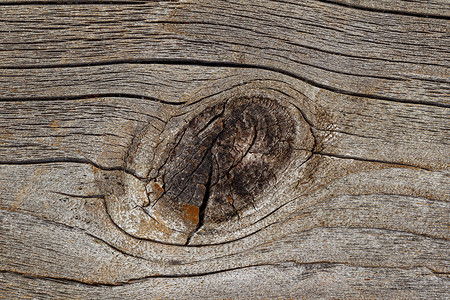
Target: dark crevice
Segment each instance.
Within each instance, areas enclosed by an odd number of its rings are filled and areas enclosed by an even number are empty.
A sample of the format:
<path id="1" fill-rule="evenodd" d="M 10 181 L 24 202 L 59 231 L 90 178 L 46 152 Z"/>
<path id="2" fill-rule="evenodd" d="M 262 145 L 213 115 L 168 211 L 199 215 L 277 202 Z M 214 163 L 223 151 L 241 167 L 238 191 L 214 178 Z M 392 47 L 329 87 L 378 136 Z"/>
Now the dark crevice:
<path id="1" fill-rule="evenodd" d="M 12 97 L 0 97 L 0 102 L 20 102 L 43 101 L 54 101 L 77 100 L 89 99 L 104 98 L 129 98 L 136 99 L 147 100 L 164 104 L 173 105 L 183 105 L 187 102 L 175 102 L 167 101 L 143 95 L 130 94 L 126 93 L 99 93 L 97 94 L 73 95 L 60 96 L 40 97 L 16 97 L 18 98 Z"/>
<path id="2" fill-rule="evenodd" d="M 188 173 L 189 177 L 196 173 L 196 172 L 202 165 L 204 161 L 207 157 L 213 146 L 214 142 L 217 138 L 217 136 L 211 143 L 206 150 L 203 151 L 204 154 L 198 163 L 196 168 L 189 174 Z M 166 191 L 171 189 L 173 185 L 174 184 L 172 184 L 166 188 L 166 182 L 169 181 L 165 179 L 167 174 L 164 174 L 163 183 L 163 187 L 164 191 L 163 193 L 157 200 L 161 199 L 162 196 L 166 194 Z M 187 168 L 190 166 L 186 165 L 183 169 L 179 170 L 173 174 L 172 175 L 170 179 L 172 179 L 171 180 L 177 176 Z M 177 144 L 178 146 L 181 142 L 182 138 L 187 130 L 183 130 L 182 136 Z M 187 184 L 180 193 L 174 196 L 177 197 L 187 188 Z M 168 159 L 171 156 L 169 154 L 166 158 L 166 164 Z M 158 169 L 160 169 L 166 165 L 164 164 Z M 155 202 L 152 206 L 156 205 L 156 200 Z M 176 150 L 174 147 L 172 152 Z"/>
<path id="3" fill-rule="evenodd" d="M 354 156 L 343 155 L 328 153 L 322 152 L 318 151 L 320 152 L 313 152 L 313 154 L 332 157 L 343 159 L 349 159 L 368 162 L 378 163 L 389 164 L 403 167 L 421 169 L 421 170 L 430 171 L 436 171 L 431 169 L 419 166 L 407 164 L 396 162 L 381 160 L 374 159 L 362 158 Z"/>
<path id="4" fill-rule="evenodd" d="M 400 98 L 348 91 L 315 81 L 295 73 L 278 68 L 263 65 L 251 64 L 245 64 L 230 62 L 211 61 L 190 59 L 164 59 L 139 59 L 117 60 L 96 62 L 69 64 L 58 64 L 36 65 L 12 66 L 0 66 L 0 69 L 30 69 L 53 68 L 89 67 L 94 66 L 114 65 L 135 63 L 144 64 L 178 65 L 187 65 L 211 67 L 247 68 L 265 70 L 276 72 L 305 82 L 313 86 L 341 94 L 358 97 L 362 97 L 371 99 L 388 101 L 418 105 L 433 106 L 446 108 L 450 108 L 450 104 L 438 103 L 429 101 L 405 99 Z"/>
<path id="5" fill-rule="evenodd" d="M 123 167 L 118 166 L 110 167 L 102 166 L 88 159 L 84 158 L 65 157 L 63 158 L 50 158 L 42 159 L 20 160 L 14 160 L 4 161 L 0 160 L 0 165 L 36 165 L 43 164 L 66 163 L 74 163 L 87 164 L 99 169 L 106 171 L 121 171 L 133 176 L 141 181 L 145 181 L 146 179 L 136 174 L 133 170 L 127 169 Z"/>
<path id="6" fill-rule="evenodd" d="M 147 262 L 152 260 L 141 256 L 140 256 L 128 253 L 112 245 L 108 242 L 88 232 L 85 232 L 86 235 L 89 236 L 95 240 L 96 240 L 104 244 L 108 247 L 115 251 L 116 251 L 124 256 L 146 261 Z"/>
<path id="7" fill-rule="evenodd" d="M 428 268 L 430 267 L 424 267 L 426 268 L 431 272 L 437 276 L 448 275 L 450 275 L 450 272 L 442 272 L 436 271 L 432 269 Z"/>
<path id="8" fill-rule="evenodd" d="M 186 245 L 187 247 L 190 243 L 192 238 L 204 224 L 205 220 L 205 216 L 206 208 L 208 204 L 208 200 L 210 197 L 211 184 L 212 172 L 212 168 L 213 164 L 211 164 L 210 169 L 208 175 L 208 179 L 206 185 L 205 184 L 206 189 L 202 202 L 201 206 L 199 208 L 199 218 L 198 223 L 196 227 L 189 235 L 186 241 Z"/>
<path id="9" fill-rule="evenodd" d="M 358 10 L 374 12 L 379 12 L 387 14 L 394 14 L 399 15 L 420 17 L 441 19 L 450 18 L 450 17 L 446 15 L 436 14 L 429 14 L 423 13 L 417 12 L 419 13 L 405 11 L 398 9 L 381 9 L 375 8 L 368 6 L 359 5 L 347 3 L 343 3 L 342 1 L 337 0 L 314 0 L 311 2 L 320 2 L 329 4 Z M 276 0 L 272 0 L 275 2 L 289 4 L 297 6 L 301 6 L 303 8 L 308 6 L 304 2 L 300 1 Z M 257 6 L 252 2 L 252 6 L 267 8 L 261 5 Z M 410 2 L 414 2 L 411 0 L 399 0 L 401 1 Z M 318 7 L 314 5 L 314 7 Z"/>
<path id="10" fill-rule="evenodd" d="M 316 0 L 316 1 L 334 5 L 348 8 L 357 10 L 375 12 L 387 14 L 392 14 L 406 16 L 425 18 L 441 19 L 446 20 L 450 20 L 450 16 L 446 15 L 442 15 L 422 13 L 412 12 L 400 10 L 387 9 L 375 8 L 374 7 L 358 5 L 329 0 Z M 444 7 L 442 7 L 442 11 L 445 11 Z"/>
<path id="11" fill-rule="evenodd" d="M 49 192 L 57 194 L 59 195 L 71 197 L 76 198 L 82 198 L 84 199 L 97 198 L 103 199 L 107 196 L 103 195 L 78 195 L 66 193 L 55 191 L 51 191 Z"/>
<path id="12" fill-rule="evenodd" d="M 201 155 L 198 162 L 196 163 L 196 167 L 186 175 L 190 178 L 195 175 L 198 170 L 204 166 L 205 161 L 212 156 L 211 151 L 216 141 L 223 131 L 223 129 L 215 135 L 212 141 L 210 141 L 205 149 L 197 149 L 197 153 Z M 206 207 L 206 203 L 209 196 L 209 191 L 211 187 L 212 168 L 212 164 L 210 164 L 208 172 L 208 178 L 205 187 L 206 191 L 204 195 L 199 210 L 199 221 L 197 224 L 196 229 L 189 233 L 186 243 L 187 246 L 192 236 L 203 224 L 204 215 Z M 176 171 L 171 177 L 166 179 L 166 174 L 164 174 L 162 179 L 164 192 L 153 202 L 152 207 L 172 188 L 175 183 L 173 179 L 185 171 L 190 165 L 186 165 L 185 167 Z M 213 115 L 204 126 L 196 131 L 195 136 L 200 139 L 203 132 L 204 132 L 213 124 L 223 116 L 228 99 L 223 105 L 220 113 Z M 181 144 L 182 146 L 183 138 L 188 130 L 187 128 L 182 130 L 181 135 L 177 142 L 170 152 L 166 157 L 164 164 L 159 168 L 157 177 L 160 173 L 160 170 L 167 164 L 169 159 L 173 154 L 176 148 Z M 170 197 L 177 198 L 184 193 L 189 186 L 190 182 L 187 182 L 185 186 L 175 195 L 172 194 Z M 209 139 L 211 136 L 210 134 L 200 140 L 200 144 L 204 145 Z M 169 180 L 169 184 L 166 188 L 166 184 Z"/>

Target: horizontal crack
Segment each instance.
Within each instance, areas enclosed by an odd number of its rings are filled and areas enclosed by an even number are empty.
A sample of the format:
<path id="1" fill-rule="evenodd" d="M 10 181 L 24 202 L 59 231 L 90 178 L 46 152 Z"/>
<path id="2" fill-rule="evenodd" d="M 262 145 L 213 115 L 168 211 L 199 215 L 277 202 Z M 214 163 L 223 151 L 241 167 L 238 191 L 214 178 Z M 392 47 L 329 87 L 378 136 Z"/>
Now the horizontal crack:
<path id="1" fill-rule="evenodd" d="M 53 101 L 76 100 L 86 99 L 103 98 L 113 98 L 111 97 L 120 98 L 129 98 L 147 100 L 164 104 L 175 105 L 183 105 L 187 102 L 175 102 L 167 101 L 156 98 L 143 95 L 139 95 L 126 93 L 95 93 L 97 94 L 73 95 L 60 96 L 38 97 L 0 97 L 0 102 L 16 102 L 39 101 Z"/>
<path id="2" fill-rule="evenodd" d="M 22 272 L 13 271 L 7 270 L 0 270 L 0 273 L 14 274 L 28 278 L 40 279 L 43 280 L 60 281 L 61 283 L 74 284 L 80 284 L 92 286 L 121 286 L 140 282 L 148 280 L 153 279 L 167 278 L 168 279 L 200 277 L 235 271 L 245 269 L 266 266 L 270 266 L 279 265 L 280 263 L 269 263 L 265 264 L 258 264 L 215 271 L 210 272 L 196 273 L 191 274 L 167 275 L 154 275 L 130 279 L 126 281 L 124 281 L 113 283 L 107 283 L 88 281 L 79 280 L 60 277 L 44 276 Z M 308 266 L 308 263 L 303 264 Z"/>
<path id="3" fill-rule="evenodd" d="M 65 157 L 63 158 L 52 158 L 42 159 L 20 160 L 0 160 L 0 165 L 34 165 L 43 164 L 66 163 L 74 163 L 87 164 L 104 171 L 121 171 L 133 176 L 141 181 L 146 180 L 145 178 L 139 176 L 132 170 L 124 168 L 119 166 L 109 167 L 102 166 L 88 159 L 84 158 Z"/>
<path id="4" fill-rule="evenodd" d="M 402 10 L 384 9 L 367 6 L 353 4 L 330 0 L 316 0 L 316 1 L 334 5 L 348 8 L 358 10 L 375 12 L 387 14 L 392 14 L 406 16 L 425 18 L 430 18 L 448 20 L 450 19 L 450 16 L 446 15 L 431 14 L 425 13 L 410 12 L 408 11 Z M 443 7 L 441 11 L 446 11 Z"/>
<path id="5" fill-rule="evenodd" d="M 298 267 L 318 266 L 320 267 L 312 270 L 316 272 L 334 267 L 343 266 L 366 269 L 379 269 L 402 270 L 412 270 L 420 268 L 424 268 L 428 270 L 436 276 L 450 274 L 445 272 L 438 272 L 426 266 L 416 265 L 418 266 L 406 267 L 378 266 L 354 264 L 346 262 L 319 261 L 309 262 L 301 262 L 294 260 L 288 260 L 269 263 L 265 263 L 255 264 L 239 267 L 207 272 L 188 274 L 160 275 L 155 275 L 132 278 L 126 281 L 120 281 L 112 283 L 97 282 L 91 281 L 86 281 L 75 279 L 52 276 L 45 276 L 34 274 L 8 270 L 0 270 L 0 274 L 9 274 L 19 276 L 26 278 L 59 282 L 62 284 L 80 284 L 89 286 L 104 287 L 124 286 L 132 284 L 141 283 L 153 279 L 175 279 L 203 277 L 213 275 L 254 268 L 263 267 L 275 267 L 294 264 Z"/>
<path id="6" fill-rule="evenodd" d="M 11 66 L 0 66 L 0 69 L 30 69 L 53 68 L 89 67 L 96 66 L 112 65 L 136 63 L 143 64 L 179 65 L 189 65 L 211 67 L 247 68 L 252 69 L 258 69 L 276 72 L 305 82 L 316 87 L 331 91 L 336 93 L 358 97 L 363 97 L 371 99 L 413 104 L 418 105 L 433 106 L 437 107 L 450 108 L 450 104 L 438 103 L 420 100 L 415 100 L 369 94 L 357 92 L 352 92 L 321 83 L 307 78 L 298 74 L 278 68 L 263 65 L 251 64 L 246 64 L 231 62 L 212 61 L 189 59 L 139 59 L 117 60 L 84 63 L 68 64 L 57 64 L 35 65 Z"/>
<path id="7" fill-rule="evenodd" d="M 49 191 L 51 192 L 59 195 L 71 197 L 76 198 L 81 198 L 85 199 L 96 198 L 104 199 L 105 197 L 105 195 L 78 195 L 66 193 L 54 191 Z"/>
<path id="8" fill-rule="evenodd" d="M 349 159 L 368 162 L 379 163 L 395 165 L 404 167 L 413 168 L 419 169 L 427 171 L 435 172 L 436 170 L 431 169 L 419 166 L 407 164 L 396 162 L 381 160 L 365 158 L 362 158 L 354 156 L 342 155 L 323 152 L 318 151 L 320 152 L 313 152 L 313 154 L 318 155 L 333 157 L 343 159 Z"/>

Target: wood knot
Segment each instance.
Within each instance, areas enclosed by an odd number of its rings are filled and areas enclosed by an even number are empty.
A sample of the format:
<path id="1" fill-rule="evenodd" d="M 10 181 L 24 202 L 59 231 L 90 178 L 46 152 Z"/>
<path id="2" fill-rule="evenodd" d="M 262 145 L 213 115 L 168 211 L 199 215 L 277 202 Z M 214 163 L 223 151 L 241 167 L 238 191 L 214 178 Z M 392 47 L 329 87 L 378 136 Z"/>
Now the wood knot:
<path id="1" fill-rule="evenodd" d="M 155 156 L 163 157 L 162 163 L 152 168 L 153 177 L 145 179 L 145 200 L 134 202 L 139 211 L 132 214 L 136 218 L 140 218 L 139 224 L 135 221 L 124 221 L 123 215 L 117 218 L 120 227 L 142 238 L 148 238 L 166 243 L 177 244 L 188 244 L 192 236 L 200 230 L 212 230 L 227 222 L 240 222 L 245 215 L 252 211 L 256 211 L 283 182 L 279 181 L 279 176 L 293 160 L 306 160 L 308 156 L 295 156 L 297 150 L 311 152 L 314 142 L 309 128 L 297 110 L 289 107 L 275 100 L 259 97 L 239 97 L 209 106 L 190 120 L 178 133 L 163 153 L 155 153 Z M 127 193 L 126 188 L 123 194 L 134 193 L 131 188 Z M 123 204 L 129 211 L 132 205 Z M 129 199 L 137 196 L 128 195 Z M 122 203 L 127 200 L 115 201 Z"/>

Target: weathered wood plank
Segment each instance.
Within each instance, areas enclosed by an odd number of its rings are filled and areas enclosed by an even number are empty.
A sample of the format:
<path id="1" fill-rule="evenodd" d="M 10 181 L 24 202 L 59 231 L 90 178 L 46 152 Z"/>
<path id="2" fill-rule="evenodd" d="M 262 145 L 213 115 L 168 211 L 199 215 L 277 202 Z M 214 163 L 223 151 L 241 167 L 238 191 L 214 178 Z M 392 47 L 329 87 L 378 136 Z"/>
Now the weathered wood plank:
<path id="1" fill-rule="evenodd" d="M 239 1 L 84 1 L 68 4 L 58 0 L 22 2 L 7 0 L 0 2 L 0 245 L 0 298 L 91 298 L 100 299 L 203 298 L 445 298 L 449 297 L 450 249 L 449 65 L 448 1 L 392 1 L 352 0 L 243 2 Z M 180 183 L 184 193 L 203 202 L 199 206 L 189 205 L 196 228 L 187 234 L 181 231 L 183 219 L 177 219 L 173 200 L 150 207 L 147 202 L 157 203 L 165 192 Z M 221 183 L 217 174 L 220 163 L 224 165 L 226 184 L 235 176 L 244 183 L 223 186 L 252 192 L 251 205 L 236 208 L 236 197 L 213 199 L 213 189 Z M 226 199 L 237 212 L 215 222 L 210 214 L 224 210 Z M 271 175 L 258 193 L 259 181 L 265 173 Z M 276 144 L 287 145 L 272 158 Z M 169 176 L 182 178 L 166 187 Z M 289 153 L 288 160 L 276 161 L 285 151 Z M 201 169 L 209 158 L 208 172 Z M 186 184 L 182 176 L 194 178 Z M 271 174 L 275 162 L 278 170 Z"/>
<path id="2" fill-rule="evenodd" d="M 360 11 L 327 3 L 294 3 L 262 2 L 257 5 L 242 5 L 238 3 L 217 1 L 213 6 L 200 1 L 194 4 L 182 3 L 171 3 L 123 6 L 95 5 L 95 14 L 87 5 L 71 6 L 70 12 L 62 6 L 10 6 L 2 8 L 2 24 L 4 39 L 0 53 L 3 68 L 27 66 L 89 64 L 110 61 L 193 61 L 241 64 L 287 72 L 321 87 L 348 94 L 405 101 L 448 104 L 449 74 L 448 64 L 449 24 L 446 20 L 434 19 Z M 26 19 L 17 20 L 20 15 L 26 15 Z"/>

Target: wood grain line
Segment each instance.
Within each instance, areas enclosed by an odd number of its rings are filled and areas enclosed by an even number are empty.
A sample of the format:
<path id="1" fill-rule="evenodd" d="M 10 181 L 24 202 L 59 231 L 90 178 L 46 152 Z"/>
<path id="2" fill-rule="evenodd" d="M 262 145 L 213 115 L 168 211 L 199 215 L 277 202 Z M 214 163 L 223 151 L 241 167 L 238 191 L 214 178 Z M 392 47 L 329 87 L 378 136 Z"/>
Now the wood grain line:
<path id="1" fill-rule="evenodd" d="M 92 166 L 101 170 L 110 171 L 121 171 L 133 176 L 140 180 L 143 179 L 132 170 L 119 166 L 106 167 L 99 164 L 91 160 L 85 158 L 67 157 L 59 157 L 57 158 L 34 159 L 26 160 L 0 160 L 0 165 L 40 165 L 64 163 L 72 163 L 87 164 Z"/>
<path id="2" fill-rule="evenodd" d="M 157 275 L 140 277 L 121 282 L 110 284 L 98 282 L 91 282 L 66 278 L 60 277 L 41 276 L 33 274 L 26 273 L 8 270 L 0 270 L 0 273 L 21 276 L 26 278 L 43 280 L 54 281 L 66 284 L 80 284 L 88 286 L 103 287 L 113 287 L 122 286 L 144 282 L 152 279 L 167 278 L 190 278 L 203 277 L 211 275 L 224 273 L 258 267 L 269 266 L 275 266 L 287 263 L 293 263 L 299 266 L 317 266 L 324 269 L 334 266 L 349 266 L 358 268 L 381 269 L 404 270 L 410 270 L 411 268 L 394 267 L 386 266 L 369 266 L 354 264 L 343 262 L 319 261 L 315 262 L 302 263 L 290 261 L 277 261 L 279 262 L 260 264 L 256 264 L 240 267 L 226 269 L 218 271 L 199 273 L 180 275 Z M 450 273 L 442 272 L 438 272 L 425 266 L 417 266 L 413 268 L 425 268 L 436 275 L 445 275 Z"/>
<path id="3" fill-rule="evenodd" d="M 94 63 L 78 64 L 39 65 L 17 66 L 0 66 L 0 69 L 31 69 L 60 68 L 83 67 L 134 63 L 145 64 L 176 65 L 215 67 L 242 68 L 265 70 L 271 71 L 297 79 L 316 87 L 337 93 L 351 96 L 362 97 L 378 100 L 382 100 L 420 105 L 433 106 L 446 108 L 450 108 L 450 104 L 431 102 L 420 100 L 414 100 L 391 97 L 362 93 L 352 92 L 321 83 L 288 71 L 279 68 L 262 65 L 252 64 L 244 64 L 232 62 L 223 62 L 199 60 L 181 59 L 130 59 L 128 60 L 119 60 L 98 62 Z M 0 98 L 3 101 L 14 101 L 14 98 Z M 141 98 L 141 96 L 133 95 L 136 98 Z M 63 101 L 66 98 L 61 97 Z M 164 100 L 158 100 L 163 103 Z"/>
<path id="4" fill-rule="evenodd" d="M 450 16 L 445 14 L 436 14 L 420 13 L 403 10 L 397 10 L 381 8 L 377 8 L 368 6 L 358 5 L 346 2 L 347 1 L 319 0 L 315 1 L 331 4 L 338 6 L 345 7 L 352 9 L 382 13 L 409 16 L 413 17 L 428 18 L 442 19 L 446 20 L 450 19 Z M 293 3 L 286 1 L 284 2 Z M 443 6 L 445 7 L 445 2 Z"/>
<path id="5" fill-rule="evenodd" d="M 51 0 L 46 1 L 44 0 L 18 1 L 12 0 L 10 1 L 1 1 L 0 6 L 22 6 L 45 5 L 62 5 L 66 6 L 75 5 L 113 5 L 115 6 L 120 5 L 141 4 L 165 2 L 180 2 L 177 0 L 166 0 L 162 1 L 154 0 L 132 0 L 128 1 L 118 0 Z M 432 13 L 407 11 L 403 9 L 379 8 L 373 6 L 356 4 L 350 1 L 316 0 L 316 2 L 320 2 L 356 10 L 375 12 L 379 13 L 399 15 L 423 18 L 443 19 L 446 20 L 450 19 L 450 15 L 436 13 L 434 9 Z M 277 0 L 277 2 L 295 4 L 295 2 Z M 392 1 L 401 4 L 409 1 Z M 445 1 L 442 5 L 442 10 L 445 10 Z"/>
<path id="6" fill-rule="evenodd" d="M 16 102 L 49 101 L 78 100 L 85 99 L 108 98 L 119 98 L 142 99 L 157 102 L 164 104 L 173 105 L 182 105 L 187 102 L 174 102 L 162 100 L 157 98 L 151 97 L 144 95 L 139 95 L 123 93 L 99 93 L 97 94 L 71 95 L 64 95 L 56 97 L 11 97 L 0 97 L 0 102 Z"/>

